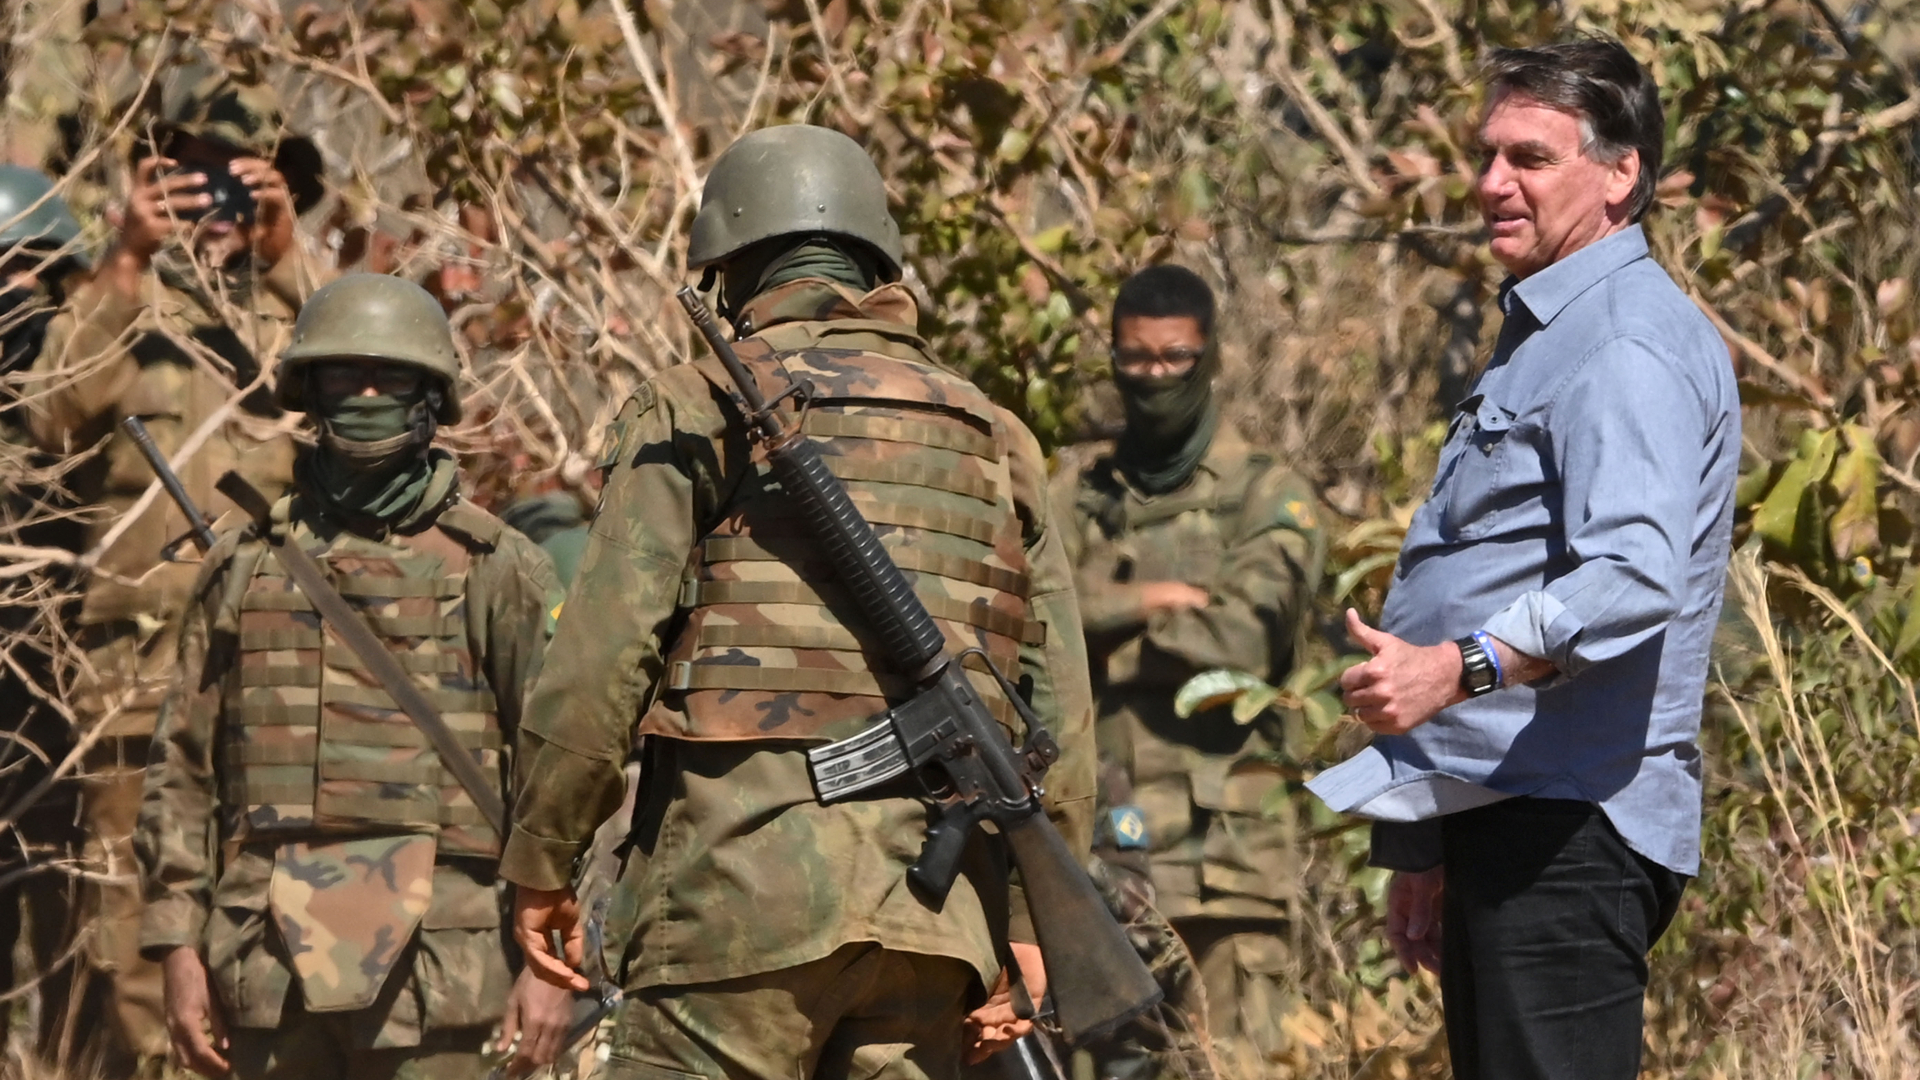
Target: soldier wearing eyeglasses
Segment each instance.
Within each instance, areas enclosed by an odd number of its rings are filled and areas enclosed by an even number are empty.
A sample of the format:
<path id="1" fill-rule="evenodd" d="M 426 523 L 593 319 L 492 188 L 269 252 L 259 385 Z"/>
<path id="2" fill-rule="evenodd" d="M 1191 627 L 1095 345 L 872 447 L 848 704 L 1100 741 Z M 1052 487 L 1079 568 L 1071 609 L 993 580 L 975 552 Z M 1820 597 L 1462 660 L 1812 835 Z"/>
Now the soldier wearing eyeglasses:
<path id="1" fill-rule="evenodd" d="M 1213 386 L 1218 367 L 1212 292 L 1197 274 L 1166 264 L 1138 272 L 1121 285 L 1112 311 L 1113 373 L 1127 423 L 1111 451 L 1055 480 L 1054 499 L 1068 532 L 1096 691 L 1104 803 L 1097 844 L 1139 898 L 1157 905 L 1189 947 L 1200 969 L 1215 1050 L 1232 1075 L 1283 1076 L 1288 1051 L 1278 1025 L 1293 977 L 1287 919 L 1296 876 L 1292 820 L 1262 809 L 1279 776 L 1260 756 L 1280 748 L 1277 716 L 1241 725 L 1222 707 L 1181 719 L 1174 711 L 1175 692 L 1192 676 L 1212 669 L 1235 669 L 1277 683 L 1285 680 L 1323 556 L 1318 516 L 1310 486 L 1222 422 Z M 1095 1054 L 1103 1077 L 1129 1078 L 1168 1074 L 1174 1066 L 1158 1048 L 1137 1042 L 1108 1047 Z"/>

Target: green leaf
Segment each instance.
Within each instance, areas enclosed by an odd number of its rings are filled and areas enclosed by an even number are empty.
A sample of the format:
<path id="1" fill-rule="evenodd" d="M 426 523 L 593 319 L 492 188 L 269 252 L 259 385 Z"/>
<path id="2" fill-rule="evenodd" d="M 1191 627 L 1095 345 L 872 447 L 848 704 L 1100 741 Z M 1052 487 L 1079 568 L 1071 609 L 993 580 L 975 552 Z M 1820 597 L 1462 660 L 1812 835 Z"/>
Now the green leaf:
<path id="1" fill-rule="evenodd" d="M 1360 560 L 1339 574 L 1335 582 L 1331 598 L 1333 602 L 1337 603 L 1346 598 L 1358 583 L 1380 568 L 1392 566 L 1398 560 L 1398 551 L 1376 553 Z"/>
<path id="2" fill-rule="evenodd" d="M 1834 430 L 1810 431 L 1802 432 L 1795 458 L 1789 463 L 1754 517 L 1754 531 L 1764 539 L 1784 551 L 1799 552 L 1810 546 L 1805 510 L 1810 507 L 1814 489 L 1829 471 L 1837 446 L 1837 434 Z"/>
<path id="3" fill-rule="evenodd" d="M 1232 714 L 1234 721 L 1241 725 L 1249 724 L 1273 705 L 1280 695 L 1280 691 L 1275 687 L 1264 685 L 1246 691 L 1233 703 Z"/>
<path id="4" fill-rule="evenodd" d="M 1276 693 L 1267 683 L 1247 673 L 1228 669 L 1214 669 L 1195 675 L 1177 690 L 1174 701 L 1175 714 L 1182 718 L 1189 718 L 1196 712 L 1221 707 L 1236 701 L 1246 694 L 1258 690 Z"/>
<path id="5" fill-rule="evenodd" d="M 1890 655 L 1891 659 L 1898 662 L 1914 648 L 1916 644 L 1920 644 L 1920 576 L 1916 576 L 1914 586 L 1909 589 L 1907 613 Z"/>
<path id="6" fill-rule="evenodd" d="M 1878 551 L 1880 544 L 1878 527 L 1879 511 L 1879 483 L 1881 460 L 1871 435 L 1858 425 L 1850 424 L 1841 429 L 1849 448 L 1834 469 L 1831 482 L 1841 502 L 1827 523 L 1835 556 L 1842 561 Z"/>

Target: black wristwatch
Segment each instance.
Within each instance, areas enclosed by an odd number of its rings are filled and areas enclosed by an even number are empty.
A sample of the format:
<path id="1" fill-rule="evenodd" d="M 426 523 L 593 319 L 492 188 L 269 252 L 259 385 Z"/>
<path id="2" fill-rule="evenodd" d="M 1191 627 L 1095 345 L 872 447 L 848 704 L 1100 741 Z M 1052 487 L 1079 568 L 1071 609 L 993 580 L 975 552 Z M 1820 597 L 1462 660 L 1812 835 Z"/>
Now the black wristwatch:
<path id="1" fill-rule="evenodd" d="M 1479 697 L 1500 688 L 1500 680 L 1496 660 L 1488 654 L 1487 650 L 1476 636 L 1469 635 L 1454 641 L 1462 654 L 1463 668 L 1460 679 L 1460 688 L 1471 697 Z"/>

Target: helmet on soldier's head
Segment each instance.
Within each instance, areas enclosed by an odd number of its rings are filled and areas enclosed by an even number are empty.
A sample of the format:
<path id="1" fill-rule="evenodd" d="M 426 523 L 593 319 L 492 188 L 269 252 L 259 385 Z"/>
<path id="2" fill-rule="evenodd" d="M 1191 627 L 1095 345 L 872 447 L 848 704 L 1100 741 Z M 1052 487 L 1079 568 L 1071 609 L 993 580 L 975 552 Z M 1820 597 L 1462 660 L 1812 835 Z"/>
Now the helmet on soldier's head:
<path id="1" fill-rule="evenodd" d="M 297 412 L 306 409 L 304 368 L 314 362 L 339 359 L 370 359 L 420 368 L 442 380 L 442 402 L 434 418 L 442 423 L 455 423 L 461 418 L 461 406 L 455 390 L 460 368 L 449 321 L 440 303 L 421 286 L 390 274 L 350 273 L 317 290 L 304 304 L 295 323 L 291 344 L 281 354 L 275 393 L 280 406 Z"/>
<path id="2" fill-rule="evenodd" d="M 62 198 L 53 192 L 54 180 L 39 171 L 14 165 L 0 165 L 0 249 L 23 247 L 41 251 L 55 251 L 66 247 L 79 239 L 82 230 Z M 89 263 L 84 253 L 75 248 L 68 256 L 83 265 Z"/>
<path id="3" fill-rule="evenodd" d="M 836 130 L 809 125 L 786 125 L 757 130 L 740 138 L 717 159 L 704 186 L 701 207 L 689 233 L 688 266 L 696 270 L 724 261 L 754 243 L 782 235 L 827 233 L 852 239 L 868 245 L 885 260 L 891 273 L 898 275 L 903 253 L 899 230 L 888 209 L 885 186 L 875 165 L 859 144 Z"/>

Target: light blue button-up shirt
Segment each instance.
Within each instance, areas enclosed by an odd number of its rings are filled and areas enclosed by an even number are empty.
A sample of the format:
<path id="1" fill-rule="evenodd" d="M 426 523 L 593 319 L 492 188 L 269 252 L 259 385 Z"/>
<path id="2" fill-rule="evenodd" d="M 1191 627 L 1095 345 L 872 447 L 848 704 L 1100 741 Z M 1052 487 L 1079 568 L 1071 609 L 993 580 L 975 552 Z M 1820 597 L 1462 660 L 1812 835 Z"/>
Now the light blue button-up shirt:
<path id="1" fill-rule="evenodd" d="M 1540 685 L 1511 687 L 1453 706 L 1405 736 L 1378 736 L 1368 749 L 1308 784 L 1332 808 L 1390 822 L 1418 822 L 1519 794 L 1598 803 L 1633 851 L 1690 876 L 1698 871 L 1702 768 L 1697 741 L 1710 648 L 1723 593 L 1740 444 L 1738 393 L 1726 346 L 1707 319 L 1650 257 L 1641 227 L 1633 225 L 1500 290 L 1505 323 L 1493 357 L 1455 418 L 1430 497 L 1413 517 L 1382 618 L 1382 628 L 1418 646 L 1447 642 L 1481 628 L 1526 654 L 1551 660 L 1561 674 Z M 1403 862 L 1438 863 L 1436 829 L 1398 829 Z M 1396 829 L 1376 827 L 1376 846 Z"/>

